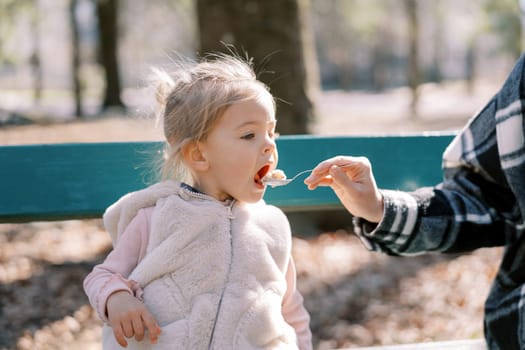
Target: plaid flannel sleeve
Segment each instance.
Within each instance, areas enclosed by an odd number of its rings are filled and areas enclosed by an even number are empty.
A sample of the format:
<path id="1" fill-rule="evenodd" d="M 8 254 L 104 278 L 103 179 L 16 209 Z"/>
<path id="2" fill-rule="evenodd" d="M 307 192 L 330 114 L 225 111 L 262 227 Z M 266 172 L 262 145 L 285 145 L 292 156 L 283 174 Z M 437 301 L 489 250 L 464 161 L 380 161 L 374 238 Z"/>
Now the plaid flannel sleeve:
<path id="1" fill-rule="evenodd" d="M 444 152 L 443 162 L 445 181 L 434 187 L 422 188 L 413 192 L 383 191 L 384 201 L 384 217 L 379 224 L 371 224 L 359 218 L 355 218 L 355 231 L 369 249 L 400 255 L 408 255 L 426 252 L 457 252 L 495 245 L 505 245 L 506 249 L 497 275 L 485 305 L 484 329 L 488 347 L 492 349 L 525 349 L 525 122 L 523 116 L 525 109 L 525 56 L 521 56 L 499 93 L 466 125 Z"/>
<path id="2" fill-rule="evenodd" d="M 472 250 L 477 248 L 501 245 L 505 244 L 505 236 L 501 234 L 504 230 L 505 219 L 491 203 L 497 199 L 487 201 L 473 197 L 468 193 L 475 192 L 489 192 L 507 202 L 511 195 L 500 190 L 493 184 L 488 183 L 475 174 L 463 174 L 443 183 L 435 188 L 423 188 L 410 192 L 383 190 L 384 206 L 384 216 L 381 222 L 376 226 L 359 218 L 355 218 L 355 232 L 369 249 L 396 255 L 414 255 L 429 252 L 460 252 Z"/>
<path id="3" fill-rule="evenodd" d="M 359 218 L 355 219 L 355 231 L 369 249 L 377 250 L 392 254 L 408 255 L 426 252 L 459 252 L 487 246 L 503 245 L 514 238 L 508 236 L 516 233 L 516 228 L 523 219 L 525 208 L 525 158 L 523 109 L 524 93 L 525 60 L 523 56 L 516 65 L 502 88 L 456 137 L 447 148 L 443 156 L 444 182 L 434 187 L 423 188 L 409 192 L 383 190 L 384 204 L 384 216 L 381 222 L 375 226 Z"/>

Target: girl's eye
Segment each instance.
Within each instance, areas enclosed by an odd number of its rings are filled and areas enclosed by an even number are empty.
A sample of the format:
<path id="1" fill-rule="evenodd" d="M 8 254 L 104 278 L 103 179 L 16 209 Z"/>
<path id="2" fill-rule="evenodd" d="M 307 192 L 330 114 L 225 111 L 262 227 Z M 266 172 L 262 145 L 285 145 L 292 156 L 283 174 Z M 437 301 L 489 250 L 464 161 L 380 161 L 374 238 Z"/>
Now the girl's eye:
<path id="1" fill-rule="evenodd" d="M 249 133 L 244 135 L 240 138 L 246 140 L 250 140 L 254 138 L 255 136 L 255 134 L 253 133 Z"/>

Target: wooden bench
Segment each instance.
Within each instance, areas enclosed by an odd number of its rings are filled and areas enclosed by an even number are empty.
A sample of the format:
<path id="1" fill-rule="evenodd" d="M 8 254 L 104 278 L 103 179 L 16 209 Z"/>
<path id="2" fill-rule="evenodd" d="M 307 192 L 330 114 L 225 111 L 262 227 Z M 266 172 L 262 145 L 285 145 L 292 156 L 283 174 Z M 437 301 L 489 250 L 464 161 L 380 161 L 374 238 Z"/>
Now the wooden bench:
<path id="1" fill-rule="evenodd" d="M 153 175 L 150 169 L 153 163 L 152 158 L 159 157 L 162 146 L 159 142 L 128 142 L 124 143 L 84 143 L 0 146 L 0 222 L 16 222 L 89 218 L 100 217 L 105 208 L 125 193 L 142 188 L 152 181 Z M 277 142 L 280 156 L 279 167 L 291 176 L 299 171 L 312 168 L 321 160 L 340 154 L 365 155 L 371 159 L 379 187 L 409 190 L 419 186 L 435 184 L 441 180 L 441 154 L 452 138 L 452 134 L 430 135 L 355 137 L 283 136 Z M 286 212 L 316 211 L 341 208 L 340 203 L 330 189 L 322 188 L 312 191 L 308 191 L 300 178 L 286 187 L 268 188 L 265 197 L 266 201 L 280 207 Z"/>
<path id="2" fill-rule="evenodd" d="M 0 146 L 0 223 L 92 218 L 101 216 L 107 206 L 124 194 L 144 187 L 154 179 L 151 172 L 152 158 L 160 156 L 162 144 L 157 142 L 128 142 L 124 143 L 91 143 Z M 314 167 L 320 161 L 336 155 L 365 155 L 371 160 L 378 185 L 383 188 L 410 190 L 422 186 L 438 183 L 441 179 L 441 156 L 454 134 L 443 134 L 420 134 L 416 135 L 363 137 L 283 136 L 277 140 L 280 157 L 279 167 L 290 176 L 300 171 Z M 329 211 L 339 210 L 349 217 L 331 190 L 326 188 L 309 191 L 300 179 L 286 187 L 268 188 L 265 197 L 266 201 L 280 207 L 291 217 L 298 214 L 312 219 L 316 214 L 326 218 Z M 482 339 L 473 341 L 419 344 L 394 347 L 381 347 L 381 349 L 477 349 L 485 349 Z"/>

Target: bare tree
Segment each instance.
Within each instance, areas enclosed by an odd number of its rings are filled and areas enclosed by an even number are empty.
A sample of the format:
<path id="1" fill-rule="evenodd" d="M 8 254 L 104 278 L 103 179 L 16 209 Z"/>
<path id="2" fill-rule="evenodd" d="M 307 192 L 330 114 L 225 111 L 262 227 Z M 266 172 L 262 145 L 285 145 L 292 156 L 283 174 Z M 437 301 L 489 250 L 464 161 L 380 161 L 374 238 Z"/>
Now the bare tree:
<path id="1" fill-rule="evenodd" d="M 279 132 L 283 134 L 300 134 L 309 132 L 309 122 L 314 119 L 313 99 L 318 86 L 316 60 L 311 38 L 308 32 L 309 27 L 305 23 L 308 19 L 308 0 L 198 0 L 197 6 L 201 48 L 203 54 L 210 52 L 222 52 L 229 49 L 223 43 L 233 45 L 240 54 L 244 52 L 254 59 L 259 78 L 267 84 L 278 101 L 277 113 L 279 121 Z"/>
<path id="2" fill-rule="evenodd" d="M 124 107 L 120 96 L 121 90 L 119 70 L 117 55 L 118 43 L 118 0 L 97 0 L 97 13 L 99 33 L 99 51 L 101 63 L 104 68 L 106 86 L 104 95 L 103 108 L 112 107 Z"/>
<path id="3" fill-rule="evenodd" d="M 72 61 L 72 74 L 73 92 L 75 104 L 75 116 L 79 117 L 83 117 L 82 103 L 81 84 L 79 75 L 80 65 L 80 58 L 79 37 L 77 20 L 76 13 L 77 4 L 77 0 L 70 0 L 69 13 L 71 32 Z"/>
<path id="4" fill-rule="evenodd" d="M 432 59 L 431 77 L 429 78 L 433 81 L 437 83 L 441 83 L 443 79 L 443 75 L 441 65 L 441 54 L 443 50 L 444 28 L 444 18 L 443 1 L 436 1 L 432 3 L 431 8 L 433 13 L 434 19 L 434 45 Z"/>
<path id="5" fill-rule="evenodd" d="M 33 84 L 33 99 L 35 105 L 39 104 L 42 96 L 43 82 L 42 72 L 42 68 L 40 56 L 40 40 L 41 42 L 39 24 L 40 18 L 38 8 L 38 1 L 34 0 L 32 6 L 33 6 L 31 18 L 31 32 L 33 43 L 32 52 L 30 58 L 30 64 L 32 68 Z"/>
<path id="6" fill-rule="evenodd" d="M 411 118 L 417 118 L 417 108 L 419 97 L 419 93 L 418 89 L 420 82 L 419 54 L 418 50 L 419 28 L 417 0 L 403 0 L 403 3 L 408 16 L 408 27 L 409 49 L 408 56 L 407 79 L 408 85 L 411 90 L 412 96 L 410 106 Z"/>

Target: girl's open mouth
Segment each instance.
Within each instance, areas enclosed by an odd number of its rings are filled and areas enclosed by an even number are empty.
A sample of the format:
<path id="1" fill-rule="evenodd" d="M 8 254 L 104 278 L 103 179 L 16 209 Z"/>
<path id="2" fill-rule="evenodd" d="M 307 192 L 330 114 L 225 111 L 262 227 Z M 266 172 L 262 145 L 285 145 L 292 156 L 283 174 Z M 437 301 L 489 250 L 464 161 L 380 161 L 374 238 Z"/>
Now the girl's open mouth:
<path id="1" fill-rule="evenodd" d="M 270 170 L 270 165 L 266 165 L 259 169 L 259 170 L 254 177 L 254 182 L 258 184 L 263 185 L 262 179 L 263 179 L 265 175 L 267 175 Z"/>

